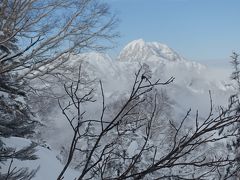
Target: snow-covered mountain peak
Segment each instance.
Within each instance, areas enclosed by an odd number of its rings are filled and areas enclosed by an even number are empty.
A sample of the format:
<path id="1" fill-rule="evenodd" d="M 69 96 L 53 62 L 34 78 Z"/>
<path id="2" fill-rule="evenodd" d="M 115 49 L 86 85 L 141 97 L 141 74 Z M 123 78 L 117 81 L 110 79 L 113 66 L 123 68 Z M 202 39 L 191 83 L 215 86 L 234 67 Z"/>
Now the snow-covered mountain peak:
<path id="1" fill-rule="evenodd" d="M 131 49 L 132 48 L 133 49 L 137 47 L 139 48 L 143 48 L 146 44 L 146 42 L 142 39 L 136 39 L 138 40 L 134 40 L 127 44 L 124 48 L 125 49 L 129 49 L 127 48 Z"/>
<path id="2" fill-rule="evenodd" d="M 119 57 L 117 58 L 121 61 L 140 61 L 138 62 L 147 61 L 165 60 L 172 61 L 178 61 L 183 59 L 180 55 L 170 48 L 167 45 L 156 42 L 146 42 L 142 39 L 137 39 L 139 40 L 135 40 L 127 44 L 120 53 Z"/>

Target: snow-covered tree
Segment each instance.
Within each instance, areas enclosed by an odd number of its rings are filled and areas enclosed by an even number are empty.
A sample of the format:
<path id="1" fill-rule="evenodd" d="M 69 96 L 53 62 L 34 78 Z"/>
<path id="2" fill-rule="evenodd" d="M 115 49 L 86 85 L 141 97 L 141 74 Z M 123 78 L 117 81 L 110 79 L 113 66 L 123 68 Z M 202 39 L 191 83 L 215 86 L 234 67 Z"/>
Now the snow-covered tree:
<path id="1" fill-rule="evenodd" d="M 3 162 L 11 159 L 8 172 L 4 173 L 0 173 L 0 179 L 30 179 L 35 175 L 36 171 L 31 171 L 29 172 L 27 168 L 23 168 L 17 169 L 11 166 L 14 159 L 27 160 L 33 160 L 37 158 L 34 154 L 36 145 L 34 143 L 29 146 L 19 150 L 14 149 L 7 146 L 2 142 L 1 138 L 7 138 L 13 136 L 22 137 L 26 137 L 32 135 L 37 122 L 33 116 L 27 103 L 27 97 L 25 89 L 26 85 L 24 80 L 18 81 L 16 80 L 18 73 L 13 71 L 9 71 L 1 74 L 0 79 L 0 163 L 5 163 Z M 12 60 L 10 57 L 18 50 L 17 39 L 13 38 L 1 44 L 0 49 L 0 54 L 1 60 L 8 57 L 10 61 Z M 9 32 L 1 26 L 1 35 L 2 39 L 6 38 Z M 1 61 L 1 65 L 0 69 L 3 69 L 4 67 L 9 65 L 8 62 Z M 6 21 L 2 15 L 0 19 L 1 24 L 3 24 L 4 20 Z"/>
<path id="2" fill-rule="evenodd" d="M 237 114 L 236 115 L 240 113 L 240 103 L 239 99 L 240 91 L 240 66 L 239 68 L 240 63 L 239 58 L 239 54 L 235 52 L 234 51 L 231 57 L 231 62 L 233 69 L 231 76 L 231 80 L 235 81 L 234 82 L 233 86 L 235 89 L 235 91 L 236 93 L 230 96 L 232 97 L 229 98 L 230 104 L 230 105 L 232 109 L 230 113 L 235 114 Z M 240 123 L 236 123 L 238 124 L 233 124 L 231 131 L 237 132 L 238 136 L 231 141 L 228 145 L 229 149 L 229 151 L 233 151 L 237 159 L 238 163 L 238 168 L 237 166 L 238 172 L 238 176 L 240 176 L 240 136 Z"/>

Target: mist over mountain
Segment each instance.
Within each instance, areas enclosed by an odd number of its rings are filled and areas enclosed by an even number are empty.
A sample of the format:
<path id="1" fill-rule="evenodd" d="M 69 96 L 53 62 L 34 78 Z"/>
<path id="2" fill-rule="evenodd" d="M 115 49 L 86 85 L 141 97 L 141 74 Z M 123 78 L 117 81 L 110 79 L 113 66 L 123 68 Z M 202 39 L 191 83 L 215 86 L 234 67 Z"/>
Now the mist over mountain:
<path id="1" fill-rule="evenodd" d="M 227 70 L 208 67 L 197 62 L 191 61 L 188 60 L 166 45 L 156 42 L 146 42 L 142 39 L 138 39 L 127 44 L 121 51 L 116 59 L 111 59 L 107 54 L 93 53 L 88 53 L 84 54 L 85 58 L 84 62 L 88 63 L 87 64 L 86 70 L 96 78 L 101 79 L 106 87 L 107 94 L 116 94 L 116 92 L 126 92 L 133 81 L 135 72 L 139 69 L 141 65 L 147 65 L 152 74 L 151 80 L 154 80 L 159 78 L 163 81 L 172 76 L 175 78 L 174 82 L 166 88 L 169 95 L 176 102 L 176 106 L 183 108 L 185 110 L 191 107 L 195 109 L 202 109 L 203 113 L 207 113 L 208 109 L 205 102 L 208 102 L 209 95 L 209 91 L 211 91 L 213 96 L 213 100 L 216 105 L 220 105 L 227 104 L 227 100 L 229 96 L 233 91 L 232 87 L 228 86 L 230 82 L 229 75 Z M 82 59 L 75 55 L 71 63 L 75 63 Z"/>
<path id="2" fill-rule="evenodd" d="M 62 103 L 66 105 L 68 101 L 64 96 L 65 93 L 63 83 L 67 84 L 77 79 L 79 67 L 81 65 L 84 80 L 91 81 L 87 88 L 94 88 L 94 99 L 96 102 L 82 107 L 90 119 L 98 119 L 101 115 L 102 98 L 99 86 L 99 80 L 101 80 L 103 86 L 105 97 L 105 103 L 110 105 L 121 102 L 125 98 L 129 96 L 136 73 L 141 66 L 147 73 L 149 80 L 153 82 L 158 79 L 162 82 L 166 81 L 171 77 L 176 78 L 171 84 L 164 86 L 159 86 L 158 88 L 168 100 L 164 100 L 165 106 L 169 108 L 162 114 L 163 122 L 168 119 L 173 119 L 177 122 L 181 120 L 185 115 L 189 108 L 193 109 L 190 116 L 194 117 L 196 110 L 199 110 L 199 117 L 204 118 L 209 112 L 210 103 L 209 98 L 209 91 L 211 91 L 214 106 L 214 110 L 220 105 L 222 106 L 227 105 L 229 96 L 234 92 L 233 88 L 229 84 L 228 76 L 227 72 L 210 68 L 199 63 L 187 60 L 166 45 L 156 42 L 149 42 L 139 39 L 131 42 L 124 47 L 117 58 L 113 59 L 107 54 L 95 52 L 84 53 L 79 55 L 72 55 L 70 60 L 52 73 L 62 75 L 63 78 L 60 82 L 57 76 L 46 75 L 47 82 L 38 81 L 34 81 L 33 87 L 40 89 L 44 88 L 44 92 L 54 92 L 55 97 L 60 97 Z M 40 160 L 33 163 L 16 161 L 17 165 L 23 167 L 36 167 L 38 163 L 41 167 L 45 167 L 47 162 L 43 159 L 51 159 L 53 166 L 55 166 L 54 170 L 50 172 L 47 168 L 42 168 L 34 179 L 39 180 L 44 177 L 49 178 L 55 178 L 62 166 L 54 156 L 57 156 L 63 163 L 64 151 L 61 147 L 70 141 L 72 136 L 72 132 L 57 103 L 56 99 L 42 96 L 41 98 L 42 104 L 32 103 L 38 111 L 38 115 L 43 121 L 46 127 L 39 131 L 42 131 L 41 137 L 45 140 L 54 151 L 45 150 L 41 147 L 38 148 Z M 134 149 L 138 148 L 137 141 L 133 141 L 129 146 L 128 150 L 130 154 L 134 154 Z M 67 177 L 72 177 L 78 173 L 74 170 L 70 169 L 67 173 Z M 188 120 L 187 125 L 191 126 L 194 122 Z M 107 113 L 105 118 L 108 119 L 112 115 Z M 20 142 L 25 140 L 18 139 Z"/>

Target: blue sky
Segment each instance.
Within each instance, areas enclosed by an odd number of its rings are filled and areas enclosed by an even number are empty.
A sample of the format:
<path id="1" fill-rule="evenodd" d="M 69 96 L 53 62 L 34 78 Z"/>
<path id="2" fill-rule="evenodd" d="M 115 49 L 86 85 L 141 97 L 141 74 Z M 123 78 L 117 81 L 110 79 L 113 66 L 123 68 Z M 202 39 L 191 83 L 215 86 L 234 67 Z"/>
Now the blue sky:
<path id="1" fill-rule="evenodd" d="M 114 49 L 111 53 L 116 55 L 123 46 L 132 40 L 142 38 L 146 41 L 157 41 L 165 44 L 174 49 L 186 58 L 212 65 L 223 65 L 228 64 L 228 60 L 233 50 L 240 51 L 240 0 L 104 0 L 109 3 L 113 11 L 116 12 L 120 20 L 120 23 L 117 29 L 121 34 L 121 36 L 118 40 L 118 48 Z"/>

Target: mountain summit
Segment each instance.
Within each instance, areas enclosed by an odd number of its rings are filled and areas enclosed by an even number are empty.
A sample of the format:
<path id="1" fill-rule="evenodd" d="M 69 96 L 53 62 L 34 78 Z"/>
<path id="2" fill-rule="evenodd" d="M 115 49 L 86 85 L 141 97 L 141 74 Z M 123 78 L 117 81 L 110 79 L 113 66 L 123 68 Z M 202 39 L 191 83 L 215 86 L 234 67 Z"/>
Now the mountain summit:
<path id="1" fill-rule="evenodd" d="M 161 60 L 163 59 L 171 61 L 179 61 L 183 59 L 180 55 L 170 48 L 167 45 L 156 42 L 146 42 L 142 39 L 137 39 L 139 40 L 135 40 L 126 45 L 120 53 L 118 59 L 121 61 L 137 61 L 156 60 Z"/>

